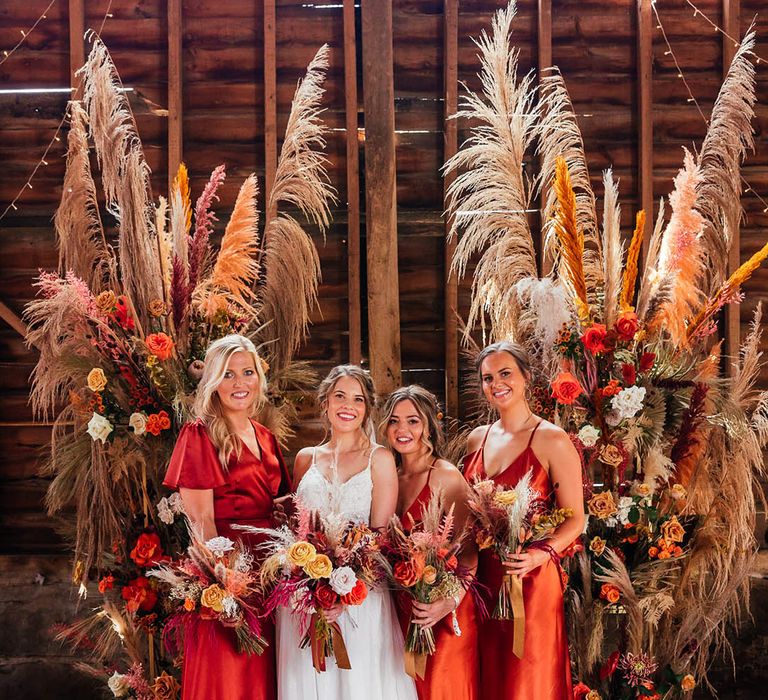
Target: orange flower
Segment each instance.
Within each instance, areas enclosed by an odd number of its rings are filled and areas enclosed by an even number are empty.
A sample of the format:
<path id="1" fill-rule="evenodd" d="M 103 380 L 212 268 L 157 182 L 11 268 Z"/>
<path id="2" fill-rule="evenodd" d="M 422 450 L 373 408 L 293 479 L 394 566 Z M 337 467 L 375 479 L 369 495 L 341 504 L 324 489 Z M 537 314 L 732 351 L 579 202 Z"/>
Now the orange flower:
<path id="1" fill-rule="evenodd" d="M 582 342 L 586 348 L 593 354 L 597 354 L 608 350 L 607 337 L 607 330 L 604 324 L 595 323 L 586 330 L 582 336 Z"/>
<path id="2" fill-rule="evenodd" d="M 552 397 L 556 399 L 559 403 L 570 405 L 583 393 L 583 389 L 574 375 L 570 372 L 561 372 L 551 384 L 552 392 Z"/>
<path id="3" fill-rule="evenodd" d="M 614 396 L 621 392 L 621 387 L 619 381 L 615 379 L 611 379 L 607 385 L 600 390 L 601 394 L 605 397 L 609 397 Z"/>
<path id="4" fill-rule="evenodd" d="M 639 321 L 636 313 L 629 311 L 625 311 L 620 315 L 615 324 L 615 329 L 620 340 L 627 341 L 631 341 L 639 329 Z"/>
<path id="5" fill-rule="evenodd" d="M 162 545 L 159 536 L 153 532 L 143 532 L 138 538 L 134 547 L 130 553 L 130 557 L 139 567 L 146 567 L 151 565 L 163 557 Z"/>
<path id="6" fill-rule="evenodd" d="M 424 568 L 424 561 L 419 557 L 415 556 L 409 561 L 405 561 L 399 562 L 395 565 L 393 574 L 396 581 L 401 585 L 405 587 L 409 587 L 415 585 L 421 578 Z"/>
<path id="7" fill-rule="evenodd" d="M 669 550 L 665 549 L 661 549 L 658 554 L 658 559 L 663 560 L 670 558 L 671 558 L 671 554 Z"/>
<path id="8" fill-rule="evenodd" d="M 611 491 L 605 491 L 593 495 L 588 502 L 588 512 L 599 519 L 604 520 L 617 514 L 618 510 Z"/>
<path id="9" fill-rule="evenodd" d="M 681 686 L 682 690 L 687 692 L 693 690 L 696 685 L 696 681 L 693 675 L 688 674 L 683 677 L 681 681 Z"/>
<path id="10" fill-rule="evenodd" d="M 657 547 L 653 546 L 649 548 L 648 553 L 649 557 L 651 558 L 655 558 L 657 557 L 659 553 L 659 549 Z"/>
<path id="11" fill-rule="evenodd" d="M 121 594 L 122 598 L 126 601 L 126 607 L 130 613 L 134 613 L 139 610 L 144 611 L 151 611 L 157 602 L 157 595 L 150 582 L 145 576 L 140 576 L 131 581 L 122 589 Z"/>
<path id="12" fill-rule="evenodd" d="M 168 430 L 171 426 L 170 418 L 168 414 L 164 409 L 159 412 L 154 414 L 150 414 L 147 418 L 146 427 L 146 431 L 155 436 L 158 436 L 162 430 Z"/>
<path id="13" fill-rule="evenodd" d="M 600 593 L 600 598 L 612 604 L 614 604 L 618 602 L 620 598 L 620 593 L 618 588 L 612 584 L 606 583 L 602 585 Z"/>
<path id="14" fill-rule="evenodd" d="M 174 342 L 169 336 L 161 332 L 147 336 L 145 342 L 150 353 L 156 356 L 159 360 L 163 361 L 167 360 L 172 356 L 174 348 Z"/>
<path id="15" fill-rule="evenodd" d="M 668 543 L 677 543 L 682 542 L 685 536 L 685 531 L 683 527 L 679 522 L 676 516 L 673 515 L 670 519 L 664 522 L 661 527 L 661 535 Z"/>
<path id="16" fill-rule="evenodd" d="M 358 579 L 353 589 L 349 593 L 342 596 L 341 599 L 342 603 L 346 605 L 359 605 L 366 599 L 368 591 L 366 584 L 360 579 Z"/>
<path id="17" fill-rule="evenodd" d="M 189 598 L 185 598 L 183 606 L 185 610 L 190 612 L 195 610 L 195 601 Z"/>
<path id="18" fill-rule="evenodd" d="M 113 589 L 115 580 L 112 574 L 104 577 L 99 581 L 98 585 L 98 589 L 100 593 L 104 594 L 108 590 Z"/>

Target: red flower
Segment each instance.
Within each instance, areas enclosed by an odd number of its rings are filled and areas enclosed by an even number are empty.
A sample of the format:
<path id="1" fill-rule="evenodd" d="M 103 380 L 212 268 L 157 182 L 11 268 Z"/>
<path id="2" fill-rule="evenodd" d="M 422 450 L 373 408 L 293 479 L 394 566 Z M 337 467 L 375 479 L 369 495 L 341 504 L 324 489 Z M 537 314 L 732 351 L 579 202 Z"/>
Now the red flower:
<path id="1" fill-rule="evenodd" d="M 148 335 L 145 340 L 149 352 L 157 357 L 160 361 L 164 361 L 168 359 L 172 356 L 174 348 L 174 342 L 169 336 L 164 333 L 160 332 L 154 334 Z"/>
<path id="2" fill-rule="evenodd" d="M 639 361 L 639 369 L 640 373 L 649 371 L 654 365 L 656 357 L 656 354 L 651 352 L 644 352 Z"/>
<path id="3" fill-rule="evenodd" d="M 98 584 L 98 589 L 100 593 L 104 594 L 108 590 L 113 589 L 115 580 L 113 575 L 107 575 L 100 580 Z"/>
<path id="4" fill-rule="evenodd" d="M 362 580 L 358 579 L 353 589 L 349 593 L 342 596 L 341 601 L 346 605 L 359 605 L 366 599 L 368 592 L 367 586 Z"/>
<path id="5" fill-rule="evenodd" d="M 569 372 L 561 372 L 551 384 L 552 392 L 552 396 L 560 403 L 569 405 L 574 403 L 577 398 L 583 393 L 583 389 L 574 375 Z"/>
<path id="6" fill-rule="evenodd" d="M 147 567 L 155 563 L 163 557 L 162 546 L 159 536 L 154 532 L 143 532 L 138 538 L 134 547 L 130 554 L 130 558 L 140 567 Z"/>
<path id="7" fill-rule="evenodd" d="M 617 379 L 611 379 L 607 385 L 599 390 L 602 397 L 611 397 L 616 395 L 621 392 L 621 388 Z"/>
<path id="8" fill-rule="evenodd" d="M 585 347 L 593 354 L 597 354 L 608 350 L 607 337 L 607 330 L 605 325 L 601 324 L 595 323 L 586 330 L 581 339 Z"/>
<path id="9" fill-rule="evenodd" d="M 620 315 L 616 322 L 615 327 L 619 339 L 625 341 L 631 341 L 639 329 L 639 322 L 636 313 L 630 311 L 626 311 Z"/>
<path id="10" fill-rule="evenodd" d="M 573 687 L 573 696 L 574 700 L 582 700 L 591 690 L 587 685 L 582 682 Z"/>
<path id="11" fill-rule="evenodd" d="M 130 312 L 126 295 L 121 295 L 117 297 L 115 310 L 112 315 L 116 322 L 124 329 L 128 331 L 134 330 L 135 324 Z"/>
<path id="12" fill-rule="evenodd" d="M 317 586 L 315 593 L 315 598 L 319 606 L 324 609 L 328 609 L 338 602 L 338 596 L 329 585 L 322 583 Z"/>
<path id="13" fill-rule="evenodd" d="M 166 430 L 170 428 L 171 424 L 169 416 L 165 410 L 162 410 L 155 414 L 150 414 L 147 419 L 146 431 L 155 436 L 158 436 L 162 430 Z"/>
<path id="14" fill-rule="evenodd" d="M 150 582 L 145 576 L 140 576 L 131 581 L 122 589 L 121 594 L 122 598 L 126 601 L 126 607 L 130 613 L 134 613 L 139 610 L 144 611 L 151 611 L 157 602 L 157 595 Z"/>
<path id="15" fill-rule="evenodd" d="M 629 363 L 624 363 L 621 368 L 622 377 L 626 386 L 633 386 L 636 381 L 636 370 L 634 365 Z"/>
<path id="16" fill-rule="evenodd" d="M 619 651 L 614 651 L 608 658 L 605 664 L 601 668 L 599 674 L 600 679 L 604 680 L 611 676 L 615 671 L 618 665 L 620 655 Z"/>

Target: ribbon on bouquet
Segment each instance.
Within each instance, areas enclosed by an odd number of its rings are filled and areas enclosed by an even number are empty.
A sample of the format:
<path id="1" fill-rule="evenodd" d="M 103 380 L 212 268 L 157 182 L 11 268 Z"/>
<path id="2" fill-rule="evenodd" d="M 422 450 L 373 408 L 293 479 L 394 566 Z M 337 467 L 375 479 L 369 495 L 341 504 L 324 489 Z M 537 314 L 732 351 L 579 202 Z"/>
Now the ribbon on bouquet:
<path id="1" fill-rule="evenodd" d="M 326 672 L 326 657 L 333 654 L 335 658 L 337 667 L 343 669 L 352 669 L 345 643 L 338 622 L 328 623 L 321 612 L 315 612 L 311 617 L 309 630 L 311 651 L 313 666 L 317 672 Z"/>
<path id="2" fill-rule="evenodd" d="M 518 658 L 523 658 L 525 639 L 525 613 L 522 578 L 516 575 L 505 574 L 503 578 L 502 584 L 506 590 L 512 608 L 513 628 L 513 653 Z"/>
<path id="3" fill-rule="evenodd" d="M 404 651 L 404 659 L 405 669 L 408 675 L 415 680 L 423 680 L 426 674 L 426 668 L 428 655 L 411 651 Z"/>

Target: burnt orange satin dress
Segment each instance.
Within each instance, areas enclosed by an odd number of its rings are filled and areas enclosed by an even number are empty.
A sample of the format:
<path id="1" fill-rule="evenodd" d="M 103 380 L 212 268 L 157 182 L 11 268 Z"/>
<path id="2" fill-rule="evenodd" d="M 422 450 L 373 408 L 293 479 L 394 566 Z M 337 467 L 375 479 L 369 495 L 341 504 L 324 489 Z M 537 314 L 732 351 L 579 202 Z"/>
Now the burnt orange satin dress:
<path id="1" fill-rule="evenodd" d="M 476 604 L 471 593 L 467 593 L 456 610 L 456 614 L 461 633 L 460 637 L 454 633 L 451 615 L 446 616 L 434 626 L 436 645 L 436 652 L 428 658 L 424 680 L 416 678 L 416 687 L 419 700 L 475 700 L 481 697 L 479 690 Z M 401 520 L 407 528 L 413 518 L 414 523 L 420 522 L 423 510 L 432 495 L 429 483 L 430 470 L 427 482 L 413 503 L 403 514 Z M 411 615 L 411 599 L 403 595 L 398 598 L 398 617 L 405 638 Z"/>
<path id="2" fill-rule="evenodd" d="M 522 659 L 517 659 L 512 650 L 513 622 L 488 618 L 479 624 L 480 686 L 483 698 L 495 700 L 509 699 L 520 700 L 573 700 L 568 643 L 564 614 L 563 587 L 559 567 L 550 559 L 544 564 L 523 577 L 523 593 L 525 609 L 525 645 Z M 527 447 L 508 467 L 492 478 L 495 483 L 513 487 L 528 471 L 532 470 L 531 485 L 545 498 L 552 498 L 553 489 L 548 475 L 530 447 L 538 424 L 532 432 Z M 501 563 L 491 550 L 480 551 L 478 570 L 478 581 L 488 587 L 486 604 L 489 614 L 494 608 L 504 573 Z M 465 457 L 465 476 L 470 483 L 477 479 L 486 479 L 483 456 L 487 432 L 481 447 Z"/>
<path id="3" fill-rule="evenodd" d="M 290 481 L 276 438 L 267 428 L 253 421 L 254 430 L 261 452 L 261 458 L 257 457 L 244 444 L 239 460 L 233 453 L 226 474 L 220 464 L 216 450 L 203 423 L 198 421 L 184 426 L 176 443 L 164 482 L 168 488 L 212 489 L 214 497 L 214 516 L 218 534 L 251 546 L 257 543 L 257 538 L 232 528 L 233 523 L 260 527 L 272 527 L 273 499 L 290 491 Z M 234 632 L 214 621 L 198 619 L 194 628 L 187 629 L 184 640 L 184 661 L 182 677 L 182 700 L 273 700 L 277 699 L 274 633 L 274 624 L 269 620 L 262 620 L 262 635 L 269 645 L 261 656 L 238 653 Z"/>

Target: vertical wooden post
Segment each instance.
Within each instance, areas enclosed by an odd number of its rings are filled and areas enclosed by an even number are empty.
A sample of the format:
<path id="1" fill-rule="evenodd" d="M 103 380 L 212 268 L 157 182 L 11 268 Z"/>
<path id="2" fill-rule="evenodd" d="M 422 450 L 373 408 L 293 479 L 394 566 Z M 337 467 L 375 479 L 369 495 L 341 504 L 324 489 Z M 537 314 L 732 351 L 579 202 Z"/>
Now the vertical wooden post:
<path id="1" fill-rule="evenodd" d="M 456 246 L 456 239 L 447 239 L 453 223 L 453 217 L 448 217 L 445 222 L 444 278 L 445 374 L 445 405 L 447 414 L 458 418 L 459 406 L 458 373 L 459 367 L 457 314 L 458 310 L 458 280 L 456 275 L 451 275 L 451 265 Z M 456 154 L 458 148 L 457 121 L 451 118 L 458 110 L 458 0 L 444 0 L 444 21 L 443 25 L 444 41 L 444 162 Z M 455 179 L 455 172 L 444 176 L 444 201 L 447 201 L 447 190 Z"/>
<path id="2" fill-rule="evenodd" d="M 552 0 L 538 0 L 538 20 L 537 24 L 538 42 L 538 68 L 539 84 L 541 85 L 543 79 L 544 71 L 552 66 L 553 62 L 552 37 Z M 540 274 L 543 277 L 551 271 L 551 261 L 546 257 L 545 248 L 544 214 L 543 210 L 546 199 L 546 192 L 542 192 L 540 199 L 540 206 L 542 210 L 539 217 L 540 225 L 540 243 L 541 258 Z"/>
<path id="3" fill-rule="evenodd" d="M 69 33 L 70 71 L 70 84 L 73 89 L 70 99 L 80 99 L 82 95 L 82 90 L 80 86 L 80 79 L 74 75 L 85 63 L 85 45 L 84 41 L 85 25 L 85 9 L 84 0 L 69 0 L 68 11 Z"/>
<path id="4" fill-rule="evenodd" d="M 168 0 L 167 12 L 168 28 L 168 192 L 170 196 L 173 181 L 183 157 L 183 128 L 182 111 L 183 107 L 182 84 L 182 4 L 181 0 Z"/>
<path id="5" fill-rule="evenodd" d="M 355 0 L 343 0 L 344 69 L 345 91 L 346 166 L 348 224 L 347 228 L 348 274 L 348 301 L 349 305 L 348 322 L 349 333 L 348 342 L 349 363 L 360 364 L 362 357 L 361 323 L 360 254 L 360 224 L 358 126 L 357 69 L 355 14 Z"/>
<path id="6" fill-rule="evenodd" d="M 386 393 L 397 387 L 401 380 L 399 293 L 397 241 L 396 178 L 394 115 L 392 4 L 379 0 L 361 0 L 365 129 L 366 217 L 367 249 L 369 356 L 372 374 L 379 392 Z"/>
<path id="7" fill-rule="evenodd" d="M 725 308 L 725 353 L 727 357 L 733 358 L 737 356 L 740 344 L 741 306 L 737 304 L 728 304 Z M 740 0 L 723 0 L 722 4 L 723 16 L 723 31 L 738 42 L 741 38 L 740 25 Z M 740 266 L 740 231 L 737 226 L 731 233 L 732 237 L 729 253 L 728 268 L 729 275 Z M 738 48 L 731 39 L 723 34 L 723 63 L 722 72 L 724 80 L 727 75 L 731 63 Z M 728 373 L 732 374 L 734 369 L 733 362 L 727 361 L 726 365 Z"/>
<path id="8" fill-rule="evenodd" d="M 263 36 L 264 44 L 264 130 L 265 148 L 265 169 L 263 197 L 263 202 L 268 202 L 275 175 L 277 164 L 277 110 L 276 83 L 277 79 L 276 70 L 276 19 L 275 0 L 264 0 L 263 13 L 264 32 Z M 266 221 L 270 220 L 275 212 L 268 209 L 266 215 Z"/>
<path id="9" fill-rule="evenodd" d="M 638 145 L 638 166 L 639 183 L 638 190 L 640 206 L 646 213 L 642 260 L 644 260 L 654 220 L 653 175 L 653 133 L 652 100 L 652 60 L 653 56 L 652 31 L 652 13 L 651 0 L 637 0 L 638 33 L 637 37 L 638 59 L 638 106 L 639 122 Z"/>

